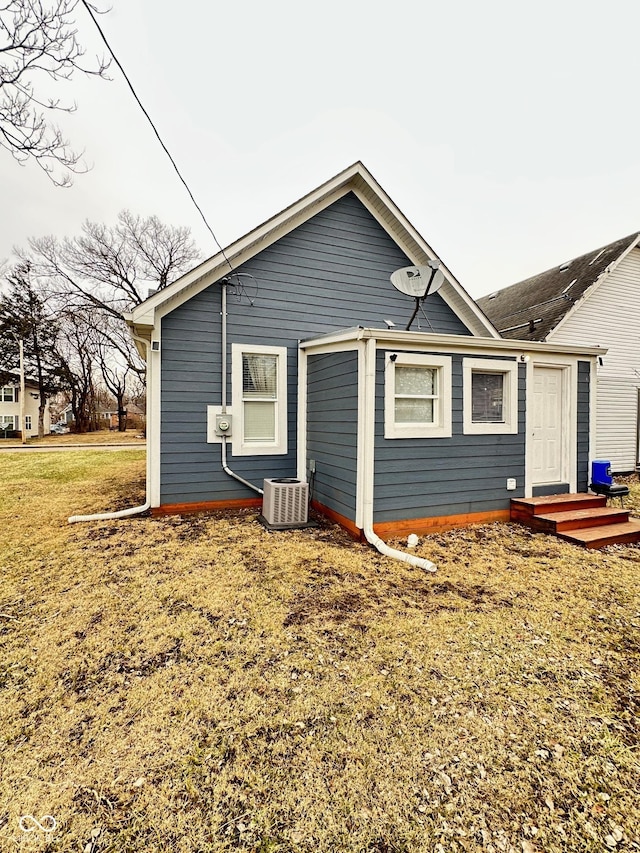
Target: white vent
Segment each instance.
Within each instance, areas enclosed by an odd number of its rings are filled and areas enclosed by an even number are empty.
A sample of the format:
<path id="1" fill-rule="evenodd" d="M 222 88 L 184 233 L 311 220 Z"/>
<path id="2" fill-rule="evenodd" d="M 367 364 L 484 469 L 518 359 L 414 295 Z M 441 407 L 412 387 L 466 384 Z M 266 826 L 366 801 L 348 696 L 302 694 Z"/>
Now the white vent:
<path id="1" fill-rule="evenodd" d="M 262 515 L 267 523 L 272 526 L 292 526 L 306 524 L 308 519 L 308 483 L 292 478 L 275 478 L 264 480 L 264 489 Z"/>

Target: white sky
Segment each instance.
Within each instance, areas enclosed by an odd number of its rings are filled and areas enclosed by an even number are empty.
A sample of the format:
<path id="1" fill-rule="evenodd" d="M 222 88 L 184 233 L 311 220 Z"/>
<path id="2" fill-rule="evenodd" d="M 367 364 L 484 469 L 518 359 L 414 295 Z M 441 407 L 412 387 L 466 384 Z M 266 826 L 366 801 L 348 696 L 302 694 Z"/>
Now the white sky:
<path id="1" fill-rule="evenodd" d="M 328 0 L 313 5 L 285 0 L 214 3 L 209 0 L 112 0 L 112 10 L 99 21 L 222 245 L 228 244 L 360 158 L 473 297 L 478 297 L 640 229 L 640 156 L 637 94 L 640 66 L 637 38 L 640 6 L 630 0 L 539 0 L 534 4 L 503 0 L 396 0 L 392 3 Z M 36 166 L 22 168 L 0 149 L 0 262 L 31 236 L 74 236 L 85 219 L 111 223 L 123 207 L 145 216 L 155 214 L 167 223 L 190 226 L 205 258 L 217 249 L 115 65 L 111 83 L 77 77 L 57 90 L 59 97 L 77 101 L 78 111 L 62 125 L 74 147 L 84 149 L 92 170 L 67 190 L 54 188 Z M 76 23 L 89 54 L 103 51 L 91 20 L 79 9 Z"/>

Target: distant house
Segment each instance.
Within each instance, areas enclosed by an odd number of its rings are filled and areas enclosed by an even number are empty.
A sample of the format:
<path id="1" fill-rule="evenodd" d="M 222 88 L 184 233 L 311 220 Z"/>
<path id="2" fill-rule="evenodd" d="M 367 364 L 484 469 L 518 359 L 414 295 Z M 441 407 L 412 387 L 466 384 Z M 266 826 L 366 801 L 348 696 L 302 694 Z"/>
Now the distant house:
<path id="1" fill-rule="evenodd" d="M 260 505 L 263 482 L 291 478 L 310 483 L 313 506 L 357 535 L 373 530 L 382 540 L 408 532 L 426 532 L 479 521 L 509 519 L 510 497 L 586 490 L 591 449 L 590 412 L 599 349 L 504 340 L 444 264 L 442 286 L 421 304 L 393 287 L 389 276 L 400 268 L 425 267 L 437 261 L 435 253 L 361 163 L 355 164 L 136 307 L 127 320 L 148 366 L 147 400 L 148 492 L 155 513 Z M 534 438 L 531 427 L 542 407 L 559 412 L 555 422 Z M 404 331 L 414 308 L 420 308 L 413 329 Z"/>
<path id="2" fill-rule="evenodd" d="M 496 326 L 503 338 L 569 345 L 601 346 L 608 349 L 598 366 L 595 458 L 609 459 L 615 472 L 633 471 L 639 463 L 638 447 L 640 399 L 640 233 L 635 233 L 478 300 L 478 304 Z"/>
<path id="3" fill-rule="evenodd" d="M 117 408 L 113 407 L 109 407 L 99 408 L 96 414 L 97 425 L 98 429 L 108 429 L 113 430 L 118 429 L 119 422 Z M 144 409 L 134 403 L 128 403 L 125 409 L 129 427 L 133 426 L 139 428 L 144 425 L 145 419 L 145 414 Z M 69 426 L 73 424 L 74 418 L 71 404 L 68 404 L 60 414 L 59 422 Z"/>
<path id="4" fill-rule="evenodd" d="M 28 379 L 25 384 L 24 417 L 24 423 L 21 423 L 20 383 L 18 377 L 14 377 L 8 384 L 0 387 L 0 438 L 11 435 L 21 434 L 24 429 L 27 438 L 38 434 L 39 398 L 38 384 Z M 49 432 L 50 426 L 49 407 L 47 403 L 45 411 L 45 419 L 44 423 L 45 433 Z"/>

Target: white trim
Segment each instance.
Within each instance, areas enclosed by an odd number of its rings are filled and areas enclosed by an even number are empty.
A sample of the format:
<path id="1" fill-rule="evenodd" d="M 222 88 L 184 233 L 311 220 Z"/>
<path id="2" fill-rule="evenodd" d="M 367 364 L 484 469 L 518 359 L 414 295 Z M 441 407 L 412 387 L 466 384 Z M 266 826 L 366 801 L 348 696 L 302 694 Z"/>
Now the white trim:
<path id="1" fill-rule="evenodd" d="M 419 353 L 387 352 L 385 356 L 385 386 L 384 439 L 417 438 L 446 438 L 452 436 L 452 369 L 450 357 Z M 413 423 L 401 424 L 396 421 L 395 414 L 396 393 L 395 388 L 395 370 L 396 366 L 417 366 L 436 369 L 437 381 L 433 423 Z"/>
<path id="2" fill-rule="evenodd" d="M 364 530 L 368 526 L 373 527 L 375 466 L 375 403 L 376 381 L 376 344 L 372 339 L 361 345 L 359 353 L 359 370 L 362 366 L 362 374 L 358 379 L 363 392 L 358 395 L 359 423 L 358 428 L 358 444 L 363 446 L 358 458 L 363 472 L 358 479 L 359 500 L 356 501 L 356 518 L 363 523 L 356 525 Z"/>
<path id="3" fill-rule="evenodd" d="M 160 466 L 161 454 L 161 351 L 152 351 L 149 346 L 147 360 L 148 384 L 147 391 L 148 397 L 147 404 L 151 416 L 147 418 L 147 465 L 148 491 L 151 507 L 159 507 L 161 495 L 161 470 Z"/>
<path id="4" fill-rule="evenodd" d="M 308 372 L 307 353 L 302 350 L 298 350 L 297 402 L 297 479 L 307 482 L 307 426 Z"/>
<path id="5" fill-rule="evenodd" d="M 596 439 L 597 435 L 596 430 L 597 406 L 598 402 L 598 375 L 597 377 L 598 365 L 597 360 L 593 360 L 590 365 L 590 370 L 589 377 L 590 381 L 589 390 L 589 449 L 588 454 L 587 487 L 591 481 L 591 466 L 592 462 L 596 457 Z M 635 427 L 638 428 L 638 423 Z"/>
<path id="6" fill-rule="evenodd" d="M 285 455 L 288 447 L 287 398 L 287 347 L 256 345 L 249 343 L 233 343 L 231 347 L 232 353 L 232 408 L 235 414 L 232 436 L 232 452 L 234 456 Z M 242 357 L 243 353 L 273 355 L 277 356 L 277 398 L 275 402 L 275 437 L 273 441 L 265 442 L 244 442 L 244 418 Z"/>
<path id="7" fill-rule="evenodd" d="M 470 358 L 463 358 L 463 434 L 518 434 L 518 364 L 514 361 L 496 359 Z M 480 372 L 500 374 L 504 376 L 503 393 L 503 412 L 504 420 L 500 422 L 473 422 L 472 417 L 472 376 L 473 372 Z"/>
<path id="8" fill-rule="evenodd" d="M 367 418 L 371 416 L 373 425 L 375 417 L 375 371 L 372 391 L 367 383 L 367 345 L 364 341 L 357 344 L 358 378 L 358 415 L 356 445 L 356 492 L 355 525 L 361 530 L 365 527 L 365 522 L 363 502 L 369 469 L 373 473 L 375 429 L 367 429 Z M 376 351 L 374 346 L 373 351 L 374 364 Z"/>
<path id="9" fill-rule="evenodd" d="M 334 352 L 344 348 L 348 343 L 375 338 L 379 348 L 398 348 L 420 352 L 442 350 L 447 352 L 468 354 L 471 350 L 476 355 L 492 355 L 501 354 L 527 357 L 539 353 L 546 355 L 568 355 L 581 357 L 604 356 L 608 352 L 605 347 L 522 341 L 507 339 L 480 338 L 469 335 L 450 335 L 356 327 L 342 330 L 299 342 L 300 348 L 309 351 L 329 351 L 330 346 L 335 347 Z"/>

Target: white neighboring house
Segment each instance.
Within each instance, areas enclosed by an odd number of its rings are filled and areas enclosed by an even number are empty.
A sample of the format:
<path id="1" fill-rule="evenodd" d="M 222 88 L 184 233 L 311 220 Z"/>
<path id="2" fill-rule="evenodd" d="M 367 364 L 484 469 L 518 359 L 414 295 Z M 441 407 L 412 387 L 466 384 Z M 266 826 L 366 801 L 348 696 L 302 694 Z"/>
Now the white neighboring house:
<path id="1" fill-rule="evenodd" d="M 24 419 L 24 424 L 20 423 L 20 384 L 18 379 L 0 387 L 0 439 L 8 432 L 25 430 L 26 437 L 38 436 L 39 393 L 37 384 L 29 380 L 25 382 Z M 44 424 L 45 435 L 50 429 L 50 415 L 48 402 L 45 409 Z"/>
<path id="2" fill-rule="evenodd" d="M 640 233 L 635 233 L 478 300 L 479 305 L 505 338 L 604 347 L 608 349 L 598 368 L 596 419 L 596 458 L 611 460 L 613 472 L 629 472 L 639 467 L 640 403 Z"/>

